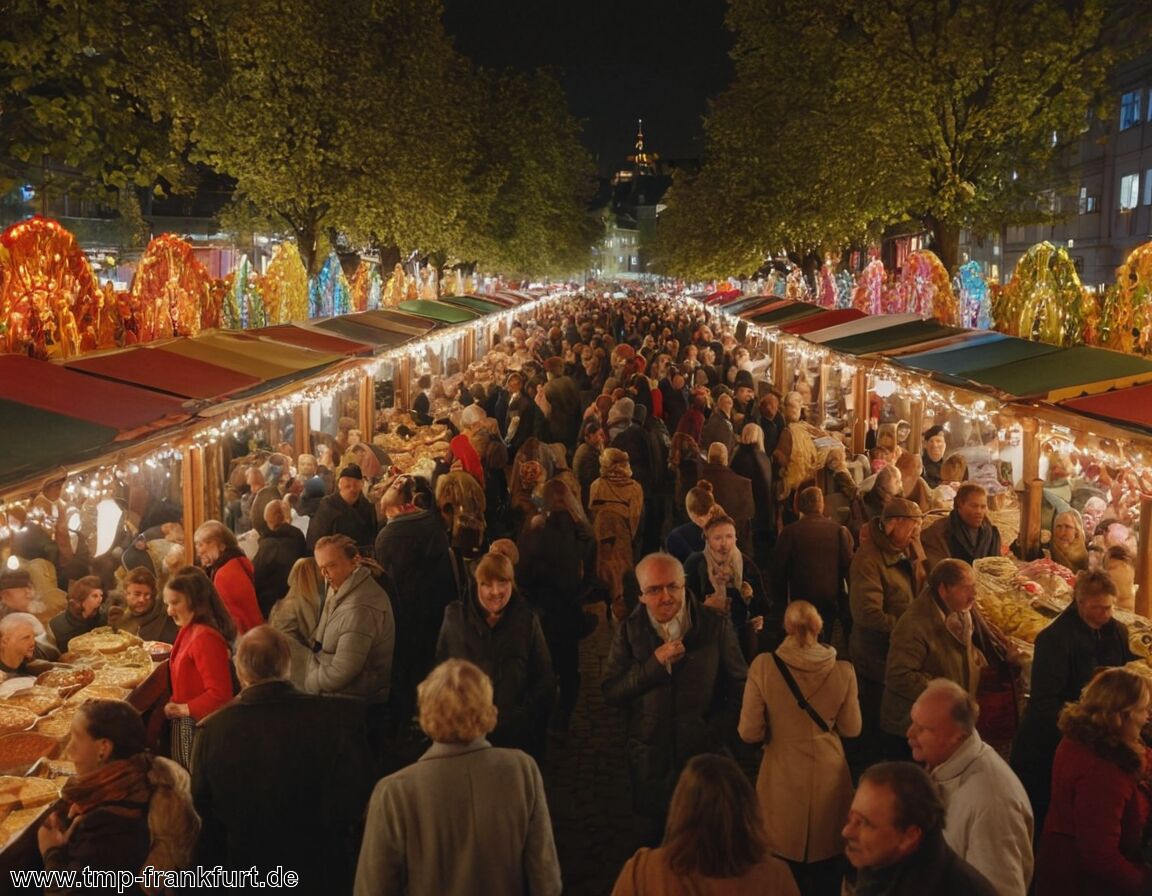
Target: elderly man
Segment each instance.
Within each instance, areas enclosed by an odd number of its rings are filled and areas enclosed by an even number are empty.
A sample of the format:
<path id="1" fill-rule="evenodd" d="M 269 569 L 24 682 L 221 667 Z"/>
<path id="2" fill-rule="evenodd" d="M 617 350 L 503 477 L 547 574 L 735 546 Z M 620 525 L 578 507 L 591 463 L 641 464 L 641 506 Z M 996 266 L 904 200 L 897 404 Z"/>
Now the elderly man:
<path id="1" fill-rule="evenodd" d="M 348 464 L 340 470 L 337 482 L 337 492 L 322 499 L 310 521 L 307 536 L 307 548 L 314 550 L 319 540 L 325 536 L 342 535 L 349 537 L 362 555 L 370 555 L 378 529 L 374 506 L 363 495 L 364 477 L 360 467 L 355 464 Z"/>
<path id="2" fill-rule="evenodd" d="M 931 679 L 942 678 L 952 680 L 974 696 L 986 659 L 974 643 L 976 581 L 971 565 L 959 560 L 945 558 L 932 569 L 926 588 L 896 622 L 892 632 L 886 667 L 884 691 L 881 706 L 881 728 L 895 738 L 903 738 L 908 729 L 910 708 Z"/>
<path id="3" fill-rule="evenodd" d="M 36 640 L 36 618 L 26 613 L 11 613 L 0 619 L 0 671 L 8 677 L 35 676 L 46 669 L 42 661 L 55 660 L 60 655 Z"/>
<path id="4" fill-rule="evenodd" d="M 853 558 L 849 574 L 849 601 L 853 625 L 850 637 L 850 654 L 859 679 L 861 707 L 865 726 L 862 749 L 879 756 L 882 735 L 878 727 L 890 638 L 897 621 L 912 603 L 925 578 L 923 555 L 918 538 L 922 514 L 918 506 L 904 498 L 894 497 L 887 503 L 881 517 L 870 520 L 864 530 L 867 534 Z"/>
<path id="5" fill-rule="evenodd" d="M 650 835 L 659 839 L 670 797 L 680 771 L 692 756 L 720 749 L 737 725 L 747 667 L 728 616 L 706 611 L 694 598 L 686 596 L 684 571 L 679 561 L 667 554 L 657 553 L 646 556 L 636 567 L 641 602 L 617 630 L 607 659 L 603 690 L 606 703 L 626 710 L 628 734 L 627 752 L 635 810 L 652 824 Z"/>
<path id="6" fill-rule="evenodd" d="M 962 858 L 983 874 L 993 885 L 1000 896 L 1026 896 L 1033 869 L 1033 819 L 1028 797 L 1017 777 L 996 751 L 982 741 L 975 728 L 979 708 L 971 694 L 954 682 L 943 678 L 930 681 L 913 705 L 907 736 L 914 760 L 923 764 L 942 792 L 946 808 L 945 842 Z"/>
<path id="7" fill-rule="evenodd" d="M 753 550 L 751 528 L 752 517 L 761 509 L 756 507 L 751 479 L 733 471 L 729 466 L 729 451 L 723 443 L 714 442 L 706 446 L 706 462 L 701 469 L 701 478 L 712 483 L 714 499 L 736 523 L 737 539 L 741 550 L 751 554 Z"/>
<path id="8" fill-rule="evenodd" d="M 288 577 L 295 562 L 308 554 L 305 535 L 290 520 L 290 510 L 283 500 L 271 500 L 263 507 L 264 531 L 259 541 L 253 564 L 254 585 L 258 604 L 262 615 L 267 619 L 275 603 L 286 595 L 288 590 Z"/>
<path id="9" fill-rule="evenodd" d="M 930 488 L 937 488 L 942 483 L 942 464 L 947 447 L 943 426 L 934 425 L 923 432 L 922 438 L 923 446 L 921 456 L 923 467 L 923 477 Z"/>
<path id="10" fill-rule="evenodd" d="M 175 622 L 168 614 L 163 600 L 158 598 L 156 576 L 143 566 L 131 569 L 124 579 L 122 592 L 109 595 L 108 623 L 113 627 L 136 635 L 142 639 L 173 644 L 179 631 Z"/>
<path id="11" fill-rule="evenodd" d="M 702 427 L 700 444 L 705 447 L 718 442 L 724 445 L 730 458 L 735 447 L 736 439 L 732 416 L 734 404 L 731 396 L 724 392 L 716 400 L 715 408 Z"/>
<path id="12" fill-rule="evenodd" d="M 1057 727 L 1058 716 L 1066 703 L 1078 701 L 1082 690 L 1098 667 L 1121 666 L 1136 658 L 1130 650 L 1127 627 L 1111 617 L 1118 596 L 1116 584 L 1107 573 L 1098 570 L 1084 573 L 1076 581 L 1073 603 L 1037 636 L 1031 676 L 1031 693 L 1012 747 L 1010 763 L 1029 795 L 1038 832 L 1042 830 L 1049 803 L 1053 760 L 1061 735 Z"/>
<path id="13" fill-rule="evenodd" d="M 951 557 L 970 563 L 986 557 L 997 557 L 1001 555 L 1001 540 L 999 531 L 988 518 L 988 501 L 986 489 L 977 483 L 967 482 L 958 488 L 954 502 L 954 507 L 948 516 L 936 521 L 922 533 L 921 540 L 928 562 L 929 570 L 946 557 Z"/>
<path id="14" fill-rule="evenodd" d="M 288 681 L 290 650 L 286 636 L 264 624 L 244 633 L 237 645 L 235 663 L 242 689 L 236 700 L 205 719 L 199 728 L 194 749 L 192 795 L 203 824 L 197 860 L 208 867 L 272 869 L 281 864 L 299 874 L 299 888 L 305 892 L 347 892 L 351 889 L 356 826 L 366 806 L 372 783 L 362 701 L 346 698 L 327 698 L 302 694 Z"/>
<path id="15" fill-rule="evenodd" d="M 845 855 L 854 870 L 855 892 L 896 896 L 996 896 L 997 891 L 982 874 L 954 852 L 944 837 L 945 809 L 936 786 L 924 770 L 908 762 L 886 762 L 871 767 L 862 774 L 843 832 L 846 843 Z"/>

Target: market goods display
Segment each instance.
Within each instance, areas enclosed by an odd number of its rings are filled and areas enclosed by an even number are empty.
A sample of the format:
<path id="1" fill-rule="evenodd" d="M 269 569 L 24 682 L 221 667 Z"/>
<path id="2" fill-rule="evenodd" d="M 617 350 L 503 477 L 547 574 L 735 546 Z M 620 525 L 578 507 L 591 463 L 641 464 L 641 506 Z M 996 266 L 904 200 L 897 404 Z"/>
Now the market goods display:
<path id="1" fill-rule="evenodd" d="M 93 683 L 77 691 L 68 698 L 67 704 L 81 704 L 90 699 L 126 700 L 130 691 L 118 686 L 100 683 L 100 684 Z"/>
<path id="2" fill-rule="evenodd" d="M 0 704 L 0 735 L 5 735 L 15 732 L 25 731 L 33 726 L 39 718 L 36 713 L 24 706 Z"/>
<path id="3" fill-rule="evenodd" d="M 37 685 L 50 688 L 55 688 L 63 692 L 70 692 L 80 689 L 94 681 L 95 674 L 93 670 L 77 667 L 60 666 L 41 674 L 36 680 Z"/>
<path id="4" fill-rule="evenodd" d="M 130 691 L 142 683 L 151 672 L 151 667 L 131 666 L 106 666 L 95 671 L 94 684 L 122 688 Z"/>
<path id="5" fill-rule="evenodd" d="M 72 720 L 78 706 L 70 705 L 61 708 L 39 720 L 34 727 L 36 732 L 53 738 L 62 739 L 66 738 L 70 735 Z"/>
<path id="6" fill-rule="evenodd" d="M 22 731 L 0 737 L 0 774 L 21 775 L 26 774 L 33 764 L 42 757 L 56 755 L 61 745 L 58 739 L 32 731 Z"/>
<path id="7" fill-rule="evenodd" d="M 4 705 L 25 707 L 39 716 L 43 716 L 62 705 L 63 701 L 57 689 L 35 685 L 10 695 L 2 701 Z"/>
<path id="8" fill-rule="evenodd" d="M 139 637 L 123 631 L 117 632 L 106 626 L 102 626 L 84 634 L 73 637 L 69 643 L 69 652 L 74 655 L 92 653 L 112 654 L 126 650 L 130 647 L 142 645 L 143 641 Z"/>
<path id="9" fill-rule="evenodd" d="M 1065 606 L 1071 592 L 1064 579 L 1048 571 L 1033 567 L 1032 572 L 1046 571 L 1048 587 L 1044 586 L 1025 575 L 1023 570 L 1009 557 L 991 557 L 977 560 L 973 565 L 975 572 L 978 605 L 985 620 L 1005 635 L 1033 645 L 1037 636 Z M 1049 611 L 1051 615 L 1044 614 L 1041 609 Z"/>
<path id="10" fill-rule="evenodd" d="M 0 822 L 0 846 L 14 839 L 30 825 L 36 822 L 45 811 L 43 806 L 17 809 L 7 814 Z"/>
<path id="11" fill-rule="evenodd" d="M 46 805 L 55 801 L 59 796 L 59 788 L 50 780 L 39 777 L 0 776 L 0 810 L 31 809 Z"/>

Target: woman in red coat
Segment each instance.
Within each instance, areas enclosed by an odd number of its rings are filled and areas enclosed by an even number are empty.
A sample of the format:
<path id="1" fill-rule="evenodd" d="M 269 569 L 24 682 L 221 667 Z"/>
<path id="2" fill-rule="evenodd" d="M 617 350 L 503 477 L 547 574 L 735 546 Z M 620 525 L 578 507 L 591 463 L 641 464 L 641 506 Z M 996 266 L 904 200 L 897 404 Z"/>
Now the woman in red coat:
<path id="1" fill-rule="evenodd" d="M 234 695 L 230 653 L 230 645 L 236 636 L 235 626 L 213 584 L 201 570 L 195 567 L 183 567 L 165 584 L 164 597 L 167 613 L 180 626 L 169 661 L 172 697 L 164 709 L 166 717 L 172 720 L 172 756 L 187 767 L 191 749 L 191 737 L 194 724 L 230 701 Z"/>
<path id="2" fill-rule="evenodd" d="M 201 525 L 194 534 L 194 544 L 202 565 L 233 620 L 238 634 L 243 634 L 248 630 L 264 623 L 264 619 L 260 611 L 254 583 L 254 569 L 251 562 L 241 549 L 234 534 L 219 521 L 211 520 Z"/>
<path id="3" fill-rule="evenodd" d="M 1103 669 L 1085 687 L 1080 702 L 1066 706 L 1058 720 L 1063 736 L 1054 759 L 1052 796 L 1038 852 L 1036 896 L 1099 896 L 1134 896 L 1152 893 L 1152 870 L 1141 856 L 1142 839 L 1152 806 L 1152 791 L 1149 786 L 1150 758 L 1139 734 L 1149 718 L 1150 689 L 1143 677 L 1123 667 Z"/>

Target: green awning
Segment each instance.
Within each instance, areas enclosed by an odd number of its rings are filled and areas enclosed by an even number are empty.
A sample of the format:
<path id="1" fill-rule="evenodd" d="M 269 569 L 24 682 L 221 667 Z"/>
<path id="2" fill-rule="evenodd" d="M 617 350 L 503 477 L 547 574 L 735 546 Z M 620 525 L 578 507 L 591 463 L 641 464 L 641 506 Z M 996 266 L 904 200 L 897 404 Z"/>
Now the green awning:
<path id="1" fill-rule="evenodd" d="M 1139 357 L 1104 349 L 1077 346 L 973 372 L 969 379 L 1018 397 L 1040 398 L 1054 402 L 1152 381 L 1152 362 Z"/>
<path id="2" fill-rule="evenodd" d="M 448 324 L 454 324 L 463 323 L 478 319 L 481 315 L 471 311 L 434 301 L 424 300 L 410 300 L 401 303 L 397 306 L 400 310 L 409 312 L 433 320 Z"/>
<path id="3" fill-rule="evenodd" d="M 745 318 L 758 325 L 778 325 L 787 322 L 792 322 L 819 314 L 827 310 L 819 306 L 804 302 L 796 302 L 789 305 L 773 309 L 773 310 L 751 315 L 744 315 Z"/>
<path id="4" fill-rule="evenodd" d="M 14 483 L 39 473 L 93 458 L 116 449 L 117 429 L 84 421 L 5 399 L 0 399 L 0 424 L 6 436 L 0 440 L 0 483 Z"/>
<path id="5" fill-rule="evenodd" d="M 476 312 L 481 315 L 485 315 L 506 310 L 508 307 L 496 302 L 469 296 L 449 296 L 440 298 L 441 303 Z"/>
<path id="6" fill-rule="evenodd" d="M 995 333 L 989 333 L 957 345 L 931 351 L 902 355 L 896 361 L 902 365 L 913 369 L 948 375 L 955 375 L 978 381 L 980 371 L 1017 361 L 1040 357 L 1059 351 L 1059 347 Z"/>
<path id="7" fill-rule="evenodd" d="M 345 315 L 343 319 L 404 334 L 408 336 L 421 336 L 440 326 L 440 322 L 434 322 L 425 317 L 398 310 L 393 307 L 389 307 L 352 315 Z"/>
<path id="8" fill-rule="evenodd" d="M 859 356 L 903 347 L 945 338 L 965 332 L 963 328 L 946 326 L 931 318 L 930 320 L 916 320 L 869 332 L 836 339 L 825 343 L 825 347 L 841 352 Z"/>

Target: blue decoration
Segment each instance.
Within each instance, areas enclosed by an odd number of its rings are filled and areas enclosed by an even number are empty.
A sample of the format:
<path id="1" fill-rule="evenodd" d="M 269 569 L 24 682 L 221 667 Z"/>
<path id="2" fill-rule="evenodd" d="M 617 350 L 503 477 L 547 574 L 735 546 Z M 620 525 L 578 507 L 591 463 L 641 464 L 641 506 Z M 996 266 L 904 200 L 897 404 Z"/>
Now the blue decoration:
<path id="1" fill-rule="evenodd" d="M 317 276 L 309 283 L 311 317 L 330 317 L 348 313 L 350 306 L 350 292 L 337 255 L 333 250 L 329 255 Z"/>
<path id="2" fill-rule="evenodd" d="M 836 297 L 836 309 L 846 309 L 851 307 L 853 292 L 855 288 L 855 281 L 851 273 L 847 271 L 840 271 L 835 275 Z"/>
<path id="3" fill-rule="evenodd" d="M 991 310 L 988 286 L 983 274 L 981 265 L 975 261 L 968 261 L 960 267 L 953 285 L 959 299 L 962 326 L 984 329 L 992 329 Z"/>
<path id="4" fill-rule="evenodd" d="M 378 265 L 372 264 L 369 275 L 369 282 L 366 306 L 367 310 L 376 310 L 380 308 L 382 303 L 382 299 L 383 285 Z"/>

